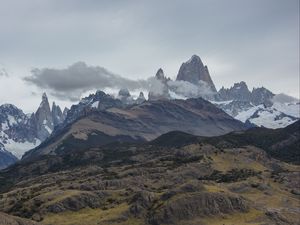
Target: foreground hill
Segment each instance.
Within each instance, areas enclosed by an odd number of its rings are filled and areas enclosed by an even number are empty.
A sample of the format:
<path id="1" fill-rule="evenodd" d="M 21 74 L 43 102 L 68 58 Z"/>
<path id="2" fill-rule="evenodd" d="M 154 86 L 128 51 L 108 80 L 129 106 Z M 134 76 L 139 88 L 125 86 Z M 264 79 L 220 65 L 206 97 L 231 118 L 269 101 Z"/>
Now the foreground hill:
<path id="1" fill-rule="evenodd" d="M 54 154 L 42 155 L 30 160 L 23 160 L 0 173 L 0 211 L 12 215 L 37 221 L 41 224 L 48 225 L 52 224 L 67 225 L 147 224 L 151 225 L 166 224 L 194 225 L 203 224 L 240 224 L 299 224 L 299 184 L 300 167 L 274 159 L 267 154 L 269 146 L 281 140 L 278 135 L 284 130 L 267 130 L 258 128 L 254 133 L 268 134 L 270 138 L 272 133 L 279 138 L 269 140 L 267 145 L 260 145 L 256 138 L 245 140 L 246 132 L 228 134 L 217 138 L 198 137 L 181 132 L 173 132 L 166 134 L 151 142 L 145 143 L 113 143 L 103 146 L 92 145 L 88 139 L 77 148 L 65 141 L 61 146 L 64 150 L 58 151 Z M 285 133 L 293 134 L 295 128 L 290 126 L 285 129 Z M 299 147 L 290 145 L 290 152 L 299 152 Z M 241 138 L 236 138 L 233 146 L 231 134 Z"/>
<path id="2" fill-rule="evenodd" d="M 27 152 L 23 158 L 26 159 L 40 155 L 51 154 L 55 154 L 59 151 L 63 151 L 61 145 L 65 142 L 71 144 L 75 148 L 90 142 L 89 147 L 97 146 L 116 141 L 135 142 L 148 141 L 153 139 L 164 133 L 177 130 L 197 135 L 206 136 L 212 136 L 221 135 L 233 131 L 240 131 L 245 129 L 245 125 L 226 114 L 226 113 L 209 102 L 201 98 L 184 100 L 166 100 L 148 101 L 138 105 L 133 105 L 125 107 L 118 106 L 111 104 L 114 100 L 108 98 L 105 94 L 97 93 L 101 98 L 97 98 L 98 108 L 89 108 L 86 106 L 79 117 L 63 128 L 58 131 L 42 144 L 34 150 Z M 109 108 L 102 107 L 105 101 L 110 103 Z M 66 120 L 67 122 L 72 113 L 69 113 Z M 93 97 L 91 97 L 90 103 L 93 105 Z M 70 112 L 75 111 L 79 111 L 71 108 Z"/>

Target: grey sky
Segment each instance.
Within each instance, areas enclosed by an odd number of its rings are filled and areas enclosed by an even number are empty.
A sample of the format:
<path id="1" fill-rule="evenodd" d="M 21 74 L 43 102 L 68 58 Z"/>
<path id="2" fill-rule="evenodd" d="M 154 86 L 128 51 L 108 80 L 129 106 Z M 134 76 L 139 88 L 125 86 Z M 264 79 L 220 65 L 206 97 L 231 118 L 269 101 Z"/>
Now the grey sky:
<path id="1" fill-rule="evenodd" d="M 218 89 L 222 86 L 229 87 L 235 82 L 246 81 L 250 88 L 254 86 L 264 86 L 276 93 L 284 92 L 299 98 L 299 0 L 159 0 L 111 1 L 89 0 L 21 0 L 0 0 L 0 66 L 6 70 L 10 77 L 0 75 L 0 104 L 7 102 L 13 103 L 27 111 L 33 110 L 39 105 L 41 89 L 24 81 L 22 77 L 29 77 L 33 68 L 66 68 L 76 62 L 81 61 L 85 62 L 89 65 L 103 67 L 114 73 L 129 79 L 145 79 L 153 75 L 160 66 L 165 70 L 166 75 L 174 79 L 181 64 L 194 54 L 199 55 L 204 63 L 208 65 L 212 78 Z M 57 96 L 53 96 L 49 99 L 58 101 Z M 70 102 L 60 102 L 65 105 Z"/>

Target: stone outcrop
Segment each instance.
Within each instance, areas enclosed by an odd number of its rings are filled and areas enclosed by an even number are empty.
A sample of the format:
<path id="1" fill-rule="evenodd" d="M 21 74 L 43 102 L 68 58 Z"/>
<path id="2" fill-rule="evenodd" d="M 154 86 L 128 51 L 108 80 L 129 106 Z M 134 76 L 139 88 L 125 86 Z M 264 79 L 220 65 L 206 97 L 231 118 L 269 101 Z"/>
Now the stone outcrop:
<path id="1" fill-rule="evenodd" d="M 213 92 L 217 92 L 214 84 L 210 76 L 208 69 L 208 67 L 204 65 L 199 56 L 195 55 L 193 55 L 188 61 L 182 64 L 179 70 L 176 80 L 181 81 L 179 80 L 186 81 L 187 81 L 193 84 L 198 85 L 201 81 L 206 83 L 210 87 Z"/>

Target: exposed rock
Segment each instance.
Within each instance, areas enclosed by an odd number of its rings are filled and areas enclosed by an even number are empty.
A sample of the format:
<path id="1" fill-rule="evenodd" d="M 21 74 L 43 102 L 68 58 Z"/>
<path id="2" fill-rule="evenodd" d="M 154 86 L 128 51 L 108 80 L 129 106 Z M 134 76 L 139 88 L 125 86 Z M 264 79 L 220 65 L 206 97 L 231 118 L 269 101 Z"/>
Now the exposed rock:
<path id="1" fill-rule="evenodd" d="M 263 104 L 267 106 L 271 106 L 273 104 L 272 99 L 274 96 L 274 94 L 270 91 L 267 89 L 263 87 L 259 88 L 253 88 L 252 92 L 251 101 L 254 105 L 258 105 Z"/>
<path id="2" fill-rule="evenodd" d="M 138 104 L 140 104 L 146 101 L 145 96 L 144 98 L 144 93 L 142 92 L 141 91 L 138 97 L 135 102 Z"/>
<path id="3" fill-rule="evenodd" d="M 14 216 L 13 216 L 0 212 L 0 224 L 3 225 L 37 225 L 39 224 L 35 222 L 30 220 L 21 218 Z"/>
<path id="4" fill-rule="evenodd" d="M 116 107 L 112 107 L 104 111 L 100 110 L 94 111 L 81 111 L 83 117 L 75 122 L 72 127 L 61 132 L 57 129 L 55 134 L 45 143 L 32 151 L 26 153 L 25 157 L 42 154 L 53 154 L 62 148 L 57 148 L 62 141 L 67 141 L 75 150 L 79 140 L 70 139 L 69 137 L 64 135 L 67 132 L 76 136 L 79 132 L 92 139 L 86 139 L 98 145 L 102 142 L 108 144 L 107 140 L 114 141 L 118 140 L 122 141 L 126 140 L 132 142 L 132 140 L 140 141 L 153 139 L 164 133 L 171 131 L 176 130 L 203 136 L 211 136 L 220 134 L 224 134 L 231 131 L 242 130 L 246 127 L 242 123 L 234 119 L 221 110 L 217 108 L 212 104 L 200 98 L 196 99 L 180 100 L 168 100 L 148 101 L 139 105 L 134 105 L 124 108 Z M 73 105 L 68 115 L 67 122 L 72 112 L 77 113 L 76 109 Z M 113 104 L 118 100 L 106 98 Z M 79 115 L 74 114 L 74 122 Z M 106 104 L 103 98 L 100 105 Z M 91 134 L 96 132 L 100 134 L 97 136 Z M 81 104 L 75 106 L 80 108 Z M 97 137 L 97 140 L 93 138 Z"/>
<path id="5" fill-rule="evenodd" d="M 18 161 L 17 157 L 16 157 L 11 153 L 5 150 L 3 145 L 0 142 L 0 170 L 5 168 L 13 164 Z"/>
<path id="6" fill-rule="evenodd" d="M 251 93 L 248 88 L 245 82 L 243 81 L 239 82 L 241 83 L 235 83 L 234 86 L 228 89 L 225 89 L 223 86 L 219 91 L 219 95 L 222 101 L 232 100 L 246 102 L 250 102 L 251 100 Z"/>
<path id="7" fill-rule="evenodd" d="M 134 103 L 134 100 L 131 95 L 128 89 L 124 88 L 125 89 L 120 89 L 118 95 L 118 97 L 124 104 L 129 105 Z"/>
<path id="8" fill-rule="evenodd" d="M 162 69 L 160 68 L 157 72 L 155 76 L 155 80 L 153 80 L 152 85 L 148 94 L 148 100 L 153 100 L 166 99 L 170 99 L 169 89 L 167 83 L 168 80 L 170 80 L 166 78 Z"/>
<path id="9" fill-rule="evenodd" d="M 200 80 L 201 81 L 206 82 L 209 86 L 213 92 L 217 92 L 214 84 L 210 76 L 207 66 L 204 66 L 199 56 L 195 55 L 193 55 L 188 61 L 182 64 L 179 70 L 176 80 L 180 80 L 187 81 L 196 85 L 198 85 Z"/>
<path id="10" fill-rule="evenodd" d="M 188 194 L 177 196 L 169 200 L 163 205 L 157 208 L 150 217 L 149 222 L 154 225 L 165 224 L 179 224 L 179 221 L 213 215 L 221 215 L 222 213 L 247 212 L 249 207 L 247 203 L 243 199 L 238 197 L 225 194 L 200 192 L 201 193 Z"/>
<path id="11" fill-rule="evenodd" d="M 94 194 L 86 193 L 82 193 L 68 197 L 65 198 L 60 201 L 55 202 L 48 205 L 46 209 L 47 212 L 58 213 L 63 212 L 68 210 L 73 211 L 77 211 L 84 208 L 88 207 L 92 208 L 96 208 L 101 206 L 101 198 Z"/>
<path id="12" fill-rule="evenodd" d="M 170 79 L 171 78 L 167 78 L 164 73 L 164 72 L 160 67 L 155 76 L 156 79 L 162 81 L 165 85 Z"/>
<path id="13" fill-rule="evenodd" d="M 54 126 L 52 115 L 50 108 L 50 107 L 46 93 L 44 93 L 42 97 L 42 101 L 38 109 L 35 114 L 35 118 L 37 129 L 37 138 L 43 141 L 44 140 L 52 133 Z"/>
<path id="14" fill-rule="evenodd" d="M 217 102 L 214 104 L 223 110 L 230 115 L 234 117 L 236 117 L 239 113 L 244 112 L 252 108 L 254 106 L 248 101 L 242 101 L 234 100 L 230 102 Z"/>
<path id="15" fill-rule="evenodd" d="M 63 119 L 64 121 L 67 116 L 67 114 L 69 110 L 66 106 L 63 111 Z"/>
<path id="16" fill-rule="evenodd" d="M 64 119 L 64 117 L 61 111 L 60 107 L 53 103 L 52 110 L 50 110 L 48 99 L 44 92 L 42 99 L 42 101 L 36 113 L 28 114 L 23 113 L 23 111 L 15 106 L 10 104 L 5 104 L 0 106 L 0 150 L 6 151 L 10 152 L 19 158 L 21 158 L 24 153 L 25 152 L 37 146 L 51 134 L 54 127 L 62 123 Z M 0 163 L 0 168 L 3 168 L 9 165 L 2 162 L 3 164 Z"/>
<path id="17" fill-rule="evenodd" d="M 53 102 L 52 107 L 52 118 L 54 127 L 58 125 L 63 122 L 64 118 L 63 114 L 59 106 L 54 103 L 56 102 Z"/>
<path id="18" fill-rule="evenodd" d="M 131 205 L 129 210 L 131 214 L 132 214 L 136 217 L 141 217 L 143 212 L 147 210 L 152 205 L 154 200 L 156 199 L 155 194 L 150 192 L 144 191 L 140 191 L 133 196 L 130 202 Z"/>

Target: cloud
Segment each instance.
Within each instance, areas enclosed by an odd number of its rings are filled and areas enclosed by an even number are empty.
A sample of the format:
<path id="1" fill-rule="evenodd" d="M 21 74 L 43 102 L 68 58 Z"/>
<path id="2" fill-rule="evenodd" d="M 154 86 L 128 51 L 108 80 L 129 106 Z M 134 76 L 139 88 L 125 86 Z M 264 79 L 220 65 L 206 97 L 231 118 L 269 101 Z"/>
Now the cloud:
<path id="1" fill-rule="evenodd" d="M 207 83 L 203 81 L 199 81 L 199 84 L 197 85 L 191 83 L 186 81 L 174 81 L 170 80 L 172 81 L 168 81 L 168 85 L 171 91 L 172 91 L 177 94 L 177 95 L 182 96 L 189 98 L 192 98 L 199 97 L 199 96 L 208 98 L 215 94 Z"/>
<path id="2" fill-rule="evenodd" d="M 4 77 L 8 77 L 9 76 L 6 70 L 7 69 L 1 68 L 0 69 L 0 77 L 3 76 Z"/>
<path id="3" fill-rule="evenodd" d="M 32 84 L 55 97 L 62 100 L 77 101 L 88 93 L 95 92 L 95 90 L 101 90 L 113 95 L 116 95 L 120 89 L 125 88 L 134 93 L 138 93 L 142 91 L 146 93 L 150 92 L 156 95 L 160 96 L 171 92 L 175 96 L 182 98 L 203 97 L 207 98 L 214 94 L 209 86 L 206 82 L 200 81 L 198 85 L 193 84 L 185 81 L 175 81 L 171 80 L 166 83 L 164 83 L 154 77 L 154 76 L 147 79 L 139 80 L 132 80 L 115 74 L 100 66 L 89 66 L 83 62 L 78 62 L 66 68 L 62 69 L 45 68 L 41 69 L 36 68 L 31 71 L 31 75 L 23 78 L 28 83 Z"/>
<path id="4" fill-rule="evenodd" d="M 98 90 L 102 90 L 106 88 L 127 88 L 130 90 L 135 90 L 143 87 L 147 89 L 149 85 L 147 81 L 143 80 L 134 81 L 126 78 L 124 78 L 109 71 L 102 67 L 96 66 L 89 66 L 82 62 L 78 62 L 64 69 L 60 69 L 46 68 L 40 69 L 36 68 L 31 71 L 31 75 L 23 78 L 27 82 L 33 84 L 42 89 L 46 91 L 50 92 L 50 94 L 60 99 L 75 101 L 79 100 L 81 95 L 85 92 L 95 89 Z"/>

